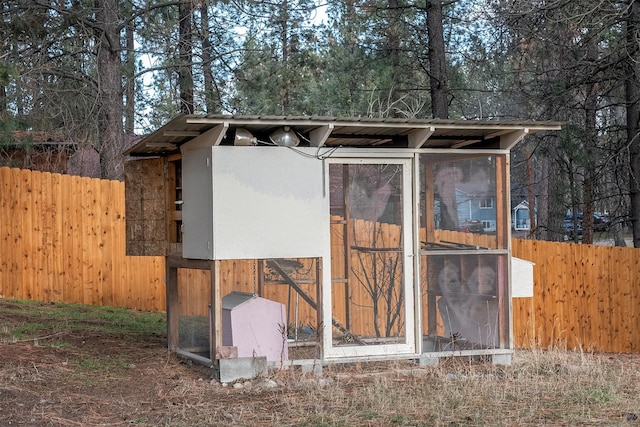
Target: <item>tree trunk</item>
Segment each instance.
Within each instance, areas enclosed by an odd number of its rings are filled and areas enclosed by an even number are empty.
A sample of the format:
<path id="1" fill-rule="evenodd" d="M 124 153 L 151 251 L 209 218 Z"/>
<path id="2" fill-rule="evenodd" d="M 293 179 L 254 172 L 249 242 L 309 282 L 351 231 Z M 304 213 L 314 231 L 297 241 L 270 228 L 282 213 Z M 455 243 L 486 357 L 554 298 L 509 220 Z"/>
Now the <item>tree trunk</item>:
<path id="1" fill-rule="evenodd" d="M 179 63 L 178 74 L 180 97 L 180 111 L 184 114 L 193 114 L 194 110 L 192 59 L 192 4 L 191 0 L 181 0 L 178 5 L 179 25 Z"/>
<path id="2" fill-rule="evenodd" d="M 133 20 L 129 20 L 126 26 L 126 49 L 125 90 L 125 132 L 129 135 L 133 135 L 135 126 L 135 95 L 136 91 L 135 78 L 135 64 L 134 27 Z"/>
<path id="3" fill-rule="evenodd" d="M 214 97 L 218 98 L 217 92 L 215 91 L 214 82 L 212 71 L 211 43 L 209 26 L 208 1 L 202 1 L 200 7 L 201 23 L 202 27 L 200 36 L 202 44 L 202 64 L 203 70 L 205 98 L 204 103 L 207 113 L 211 114 L 216 113 L 220 113 L 219 108 L 220 103 Z"/>
<path id="4" fill-rule="evenodd" d="M 638 41 L 640 37 L 640 2 L 633 0 L 629 0 L 629 11 L 626 23 L 627 56 L 626 61 L 627 68 L 625 85 L 627 132 L 627 140 L 630 156 L 629 162 L 630 172 L 630 210 L 633 239 L 634 248 L 640 248 L 640 139 L 638 134 L 640 122 L 640 107 L 639 103 L 640 93 L 640 56 L 638 50 Z"/>
<path id="5" fill-rule="evenodd" d="M 400 55 L 401 39 L 399 26 L 401 21 L 402 10 L 398 0 L 389 0 L 388 4 L 390 11 L 391 21 L 386 32 L 386 53 L 391 71 L 390 84 L 387 97 L 388 103 L 386 107 L 388 117 L 397 117 L 396 111 L 393 107 L 400 98 L 400 94 L 402 75 L 405 71 L 401 69 Z"/>
<path id="6" fill-rule="evenodd" d="M 584 203 L 582 225 L 583 232 L 582 243 L 587 244 L 593 244 L 593 226 L 596 177 L 596 169 L 595 148 L 597 145 L 597 126 L 596 122 L 597 106 L 597 86 L 594 82 L 587 84 L 586 88 L 584 108 L 585 114 L 585 130 L 586 134 L 583 142 L 586 155 L 585 168 L 585 177 L 583 187 L 583 201 Z M 591 39 L 588 43 L 587 50 L 587 60 L 591 63 L 596 63 L 597 59 L 597 48 L 595 44 L 595 39 Z"/>
<path id="7" fill-rule="evenodd" d="M 289 34 L 288 30 L 290 25 L 289 18 L 288 1 L 286 0 L 281 3 L 279 21 L 281 27 L 280 30 L 280 34 L 282 50 L 282 76 L 280 92 L 281 113 L 284 115 L 288 114 L 290 103 L 290 95 L 289 86 L 290 72 L 289 55 L 290 51 Z"/>
<path id="8" fill-rule="evenodd" d="M 448 119 L 448 99 L 447 95 L 448 83 L 446 68 L 445 46 L 444 43 L 442 2 L 439 0 L 427 0 L 426 4 L 429 51 L 430 85 L 430 90 L 432 106 L 432 118 Z"/>
<path id="9" fill-rule="evenodd" d="M 7 116 L 7 104 L 6 89 L 4 83 L 5 82 L 0 82 L 0 122 L 6 120 Z"/>
<path id="10" fill-rule="evenodd" d="M 96 34 L 97 44 L 98 103 L 99 107 L 97 116 L 98 132 L 98 151 L 100 155 L 101 178 L 121 180 L 123 176 L 123 117 L 122 86 L 121 82 L 122 74 L 120 35 L 119 31 L 118 0 L 96 0 L 96 22 L 99 27 Z"/>

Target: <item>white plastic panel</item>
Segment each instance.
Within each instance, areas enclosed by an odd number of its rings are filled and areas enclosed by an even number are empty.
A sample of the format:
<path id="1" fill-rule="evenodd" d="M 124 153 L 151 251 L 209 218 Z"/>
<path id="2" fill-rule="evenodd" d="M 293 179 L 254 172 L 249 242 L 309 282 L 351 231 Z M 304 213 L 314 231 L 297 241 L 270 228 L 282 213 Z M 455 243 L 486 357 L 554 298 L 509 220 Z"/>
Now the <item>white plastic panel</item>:
<path id="1" fill-rule="evenodd" d="M 512 298 L 523 297 L 534 297 L 534 267 L 535 263 L 514 257 L 511 257 L 511 265 L 512 271 L 511 275 L 512 279 L 511 284 L 511 294 Z"/>
<path id="2" fill-rule="evenodd" d="M 212 259 L 213 253 L 213 246 L 212 195 L 211 146 L 183 151 L 182 164 L 182 187 L 183 203 L 182 207 L 183 229 L 183 254 L 184 258 L 201 259 Z"/>
<path id="3" fill-rule="evenodd" d="M 245 147 L 217 146 L 213 149 L 213 255 L 215 259 L 282 258 L 322 256 L 326 250 L 329 226 L 328 199 L 323 190 L 323 162 L 313 157 L 307 157 L 294 150 L 283 147 Z M 300 148 L 296 149 L 312 156 L 317 152 L 316 148 Z"/>

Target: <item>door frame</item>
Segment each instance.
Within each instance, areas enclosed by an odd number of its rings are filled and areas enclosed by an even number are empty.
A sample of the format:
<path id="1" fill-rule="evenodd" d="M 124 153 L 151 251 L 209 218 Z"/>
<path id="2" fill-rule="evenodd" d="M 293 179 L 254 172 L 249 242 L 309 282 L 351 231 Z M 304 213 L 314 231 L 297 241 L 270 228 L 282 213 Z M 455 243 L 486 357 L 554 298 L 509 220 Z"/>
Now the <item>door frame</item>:
<path id="1" fill-rule="evenodd" d="M 330 191 L 329 166 L 333 164 L 396 164 L 402 166 L 402 203 L 403 279 L 404 293 L 405 339 L 403 343 L 359 346 L 333 346 L 332 305 L 332 279 L 330 237 L 328 240 L 327 261 L 323 270 L 323 281 L 325 285 L 322 294 L 322 321 L 323 327 L 322 341 L 323 359 L 363 358 L 370 357 L 399 356 L 419 354 L 416 337 L 419 329 L 416 325 L 416 290 L 415 275 L 416 261 L 414 236 L 415 206 L 414 182 L 415 172 L 415 157 L 408 153 L 403 156 L 339 157 L 337 156 L 325 159 L 325 180 L 324 184 L 327 197 L 327 214 L 330 215 Z"/>

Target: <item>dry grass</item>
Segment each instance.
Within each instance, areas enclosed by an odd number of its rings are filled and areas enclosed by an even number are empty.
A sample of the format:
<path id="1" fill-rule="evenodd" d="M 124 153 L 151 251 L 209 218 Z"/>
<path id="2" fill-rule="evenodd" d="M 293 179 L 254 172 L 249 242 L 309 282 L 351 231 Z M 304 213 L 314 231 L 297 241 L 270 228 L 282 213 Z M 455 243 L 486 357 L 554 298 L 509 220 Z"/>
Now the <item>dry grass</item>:
<path id="1" fill-rule="evenodd" d="M 166 351 L 165 336 L 140 331 L 137 327 L 115 332 L 111 321 L 121 325 L 122 318 L 91 323 L 89 330 L 80 326 L 87 318 L 65 317 L 64 329 L 33 328 L 41 339 L 30 335 L 29 321 L 39 325 L 55 324 L 58 314 L 48 320 L 47 312 L 61 307 L 4 305 L 0 299 L 0 316 L 14 310 L 11 315 L 4 316 L 0 349 L 0 425 L 85 426 L 137 425 L 146 426 L 200 426 L 221 425 L 242 426 L 520 426 L 549 425 L 640 426 L 640 357 L 633 355 L 604 355 L 562 350 L 516 350 L 512 366 L 504 367 L 462 359 L 443 359 L 436 367 L 421 367 L 399 362 L 326 367 L 321 377 L 295 370 L 275 372 L 268 377 L 224 386 L 210 379 L 210 370 L 180 360 Z M 19 340 L 14 340 L 16 330 L 22 334 Z"/>
<path id="2" fill-rule="evenodd" d="M 513 366 L 499 367 L 453 359 L 445 361 L 437 368 L 411 368 L 400 365 L 381 373 L 373 373 L 353 368 L 337 373 L 325 372 L 325 380 L 299 382 L 293 373 L 280 376 L 284 389 L 291 390 L 279 399 L 285 418 L 272 418 L 275 423 L 303 425 L 625 425 L 640 425 L 636 414 L 640 413 L 640 367 L 636 361 L 631 365 L 625 362 L 625 357 L 611 357 L 573 353 L 558 350 L 549 351 L 516 351 Z"/>

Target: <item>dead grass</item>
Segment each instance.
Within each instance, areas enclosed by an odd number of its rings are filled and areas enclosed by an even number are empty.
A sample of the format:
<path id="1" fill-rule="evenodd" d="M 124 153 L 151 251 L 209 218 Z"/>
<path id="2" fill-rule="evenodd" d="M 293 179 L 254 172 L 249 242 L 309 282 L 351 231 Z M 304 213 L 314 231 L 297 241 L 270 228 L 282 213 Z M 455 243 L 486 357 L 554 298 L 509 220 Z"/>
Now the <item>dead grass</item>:
<path id="1" fill-rule="evenodd" d="M 211 379 L 208 369 L 181 361 L 165 350 L 166 342 L 163 334 L 142 332 L 135 328 L 115 331 L 110 321 L 122 324 L 122 318 L 91 323 L 88 329 L 81 325 L 87 318 L 65 317 L 65 329 L 48 329 L 41 325 L 56 324 L 59 312 L 47 320 L 47 305 L 24 305 L 12 300 L 11 310 L 21 316 L 2 316 L 5 300 L 0 300 L 3 339 L 0 347 L 0 425 L 85 426 L 137 425 L 146 426 L 203 426 L 216 425 L 249 426 L 518 426 L 550 425 L 640 426 L 640 357 L 633 355 L 607 355 L 568 351 L 561 349 L 516 351 L 512 366 L 502 367 L 460 359 L 444 359 L 437 367 L 418 367 L 408 363 L 397 362 L 327 367 L 320 377 L 294 370 L 275 372 L 269 377 L 224 386 Z M 15 339 L 14 331 L 20 331 L 20 340 Z M 30 329 L 30 319 L 39 326 Z"/>

